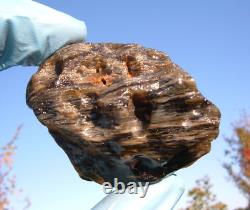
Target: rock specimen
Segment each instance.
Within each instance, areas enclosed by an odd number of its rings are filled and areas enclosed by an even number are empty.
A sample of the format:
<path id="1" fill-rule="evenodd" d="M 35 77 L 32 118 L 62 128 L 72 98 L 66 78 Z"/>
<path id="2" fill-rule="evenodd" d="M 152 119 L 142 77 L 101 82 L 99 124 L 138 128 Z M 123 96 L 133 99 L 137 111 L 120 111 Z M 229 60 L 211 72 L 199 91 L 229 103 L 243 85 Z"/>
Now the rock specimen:
<path id="1" fill-rule="evenodd" d="M 131 181 L 139 182 L 157 182 L 168 174 L 181 168 L 189 165 L 210 151 L 210 145 L 212 140 L 217 137 L 220 117 L 220 112 L 212 103 L 205 99 L 197 89 L 194 80 L 178 66 L 172 62 L 168 56 L 161 52 L 134 44 L 93 43 L 79 43 L 66 46 L 61 49 L 43 63 L 38 72 L 32 76 L 27 89 L 27 103 L 33 110 L 38 119 L 45 125 L 59 146 L 65 151 L 81 178 L 94 181 L 101 184 L 105 181 L 112 183 L 114 178 L 127 183 Z"/>

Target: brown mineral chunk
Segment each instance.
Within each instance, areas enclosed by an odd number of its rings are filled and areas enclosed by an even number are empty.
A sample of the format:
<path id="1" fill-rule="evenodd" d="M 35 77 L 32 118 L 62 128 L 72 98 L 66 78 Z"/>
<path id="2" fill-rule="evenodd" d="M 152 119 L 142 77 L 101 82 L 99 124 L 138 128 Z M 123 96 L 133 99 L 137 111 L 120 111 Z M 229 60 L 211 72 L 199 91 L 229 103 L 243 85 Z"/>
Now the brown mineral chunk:
<path id="1" fill-rule="evenodd" d="M 80 43 L 67 46 L 61 49 L 43 63 L 38 72 L 32 76 L 27 89 L 27 103 L 33 110 L 40 122 L 45 125 L 59 146 L 65 151 L 81 178 L 99 183 L 106 181 L 113 183 L 113 179 L 117 178 L 125 183 L 132 181 L 149 182 L 158 181 L 168 174 L 191 164 L 199 158 L 210 151 L 211 141 L 217 137 L 220 117 L 220 113 L 216 106 L 202 96 L 198 90 L 192 77 L 171 61 L 169 57 L 157 50 L 145 48 L 136 44 L 90 43 Z"/>

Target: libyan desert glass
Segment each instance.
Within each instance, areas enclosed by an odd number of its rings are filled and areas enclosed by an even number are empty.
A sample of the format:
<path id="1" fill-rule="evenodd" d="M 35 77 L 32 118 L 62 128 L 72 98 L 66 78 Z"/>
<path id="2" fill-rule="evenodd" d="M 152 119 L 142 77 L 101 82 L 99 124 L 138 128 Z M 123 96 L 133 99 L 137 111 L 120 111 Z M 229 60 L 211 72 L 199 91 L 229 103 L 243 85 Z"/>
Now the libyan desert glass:
<path id="1" fill-rule="evenodd" d="M 58 51 L 43 63 L 37 73 L 32 76 L 27 89 L 27 103 L 33 110 L 40 122 L 46 126 L 57 143 L 66 153 L 80 176 L 86 180 L 91 180 L 101 184 L 105 182 L 113 183 L 115 177 L 122 182 L 127 183 L 132 181 L 145 183 L 146 182 L 154 183 L 164 178 L 167 174 L 189 165 L 210 151 L 211 141 L 217 137 L 220 117 L 219 109 L 205 98 L 199 91 L 192 77 L 171 61 L 167 55 L 159 51 L 134 44 L 92 43 L 80 43 L 66 46 Z"/>

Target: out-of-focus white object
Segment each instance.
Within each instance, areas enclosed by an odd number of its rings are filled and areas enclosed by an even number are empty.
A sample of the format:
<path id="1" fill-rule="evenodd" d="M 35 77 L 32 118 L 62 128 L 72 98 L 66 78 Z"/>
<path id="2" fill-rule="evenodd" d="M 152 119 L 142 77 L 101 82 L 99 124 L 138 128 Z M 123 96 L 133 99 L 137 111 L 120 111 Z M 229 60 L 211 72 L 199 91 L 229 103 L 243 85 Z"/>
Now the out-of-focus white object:
<path id="1" fill-rule="evenodd" d="M 33 1 L 29 0 L 0 0 L 0 70 L 2 70 L 15 65 L 39 65 L 48 57 L 61 47 L 67 44 L 84 41 L 86 37 L 86 28 L 85 23 L 63 13 Z"/>
<path id="2" fill-rule="evenodd" d="M 91 209 L 94 210 L 151 210 L 172 210 L 182 195 L 184 191 L 184 185 L 181 179 L 179 179 L 176 175 L 172 175 L 167 177 L 161 181 L 155 184 L 149 186 L 148 192 L 144 198 L 141 198 L 141 193 L 135 194 L 130 194 L 127 192 L 123 194 L 116 194 L 113 192 L 107 196 Z M 137 191 L 140 192 L 140 190 Z"/>

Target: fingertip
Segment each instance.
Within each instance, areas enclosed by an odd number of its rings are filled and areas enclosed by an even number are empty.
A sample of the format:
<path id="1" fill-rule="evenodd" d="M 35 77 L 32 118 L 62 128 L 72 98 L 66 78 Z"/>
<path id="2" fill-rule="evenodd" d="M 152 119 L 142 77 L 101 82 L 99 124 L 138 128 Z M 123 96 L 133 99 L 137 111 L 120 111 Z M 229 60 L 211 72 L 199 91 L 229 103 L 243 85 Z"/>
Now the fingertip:
<path id="1" fill-rule="evenodd" d="M 87 27 L 84 21 L 81 21 L 82 23 L 83 36 L 84 42 L 86 40 L 88 31 L 87 32 Z"/>

